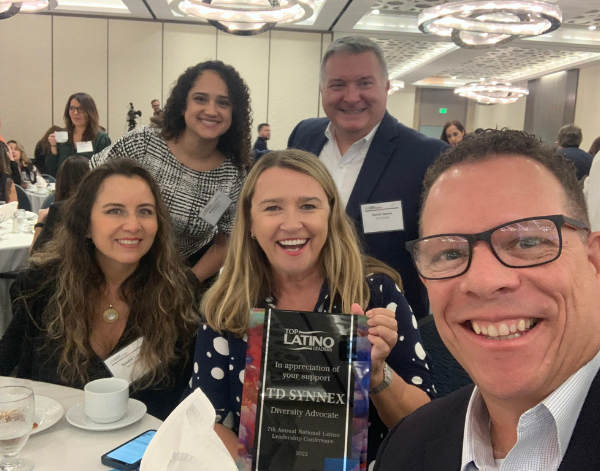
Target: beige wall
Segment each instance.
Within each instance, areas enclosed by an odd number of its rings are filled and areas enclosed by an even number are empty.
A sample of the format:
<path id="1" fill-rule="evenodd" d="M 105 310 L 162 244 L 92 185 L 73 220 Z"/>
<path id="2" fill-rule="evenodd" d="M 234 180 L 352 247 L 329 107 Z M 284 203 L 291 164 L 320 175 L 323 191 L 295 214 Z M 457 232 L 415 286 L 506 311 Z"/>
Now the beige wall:
<path id="1" fill-rule="evenodd" d="M 600 136 L 600 62 L 595 65 L 581 69 L 579 74 L 578 89 L 575 112 L 575 124 L 579 125 L 582 129 L 583 135 L 583 140 L 580 146 L 581 149 L 588 151 L 593 141 Z"/>
<path id="2" fill-rule="evenodd" d="M 253 137 L 259 123 L 269 121 L 272 127 L 271 149 L 285 148 L 289 134 L 299 120 L 321 115 L 318 87 L 318 73 L 321 54 L 331 39 L 331 34 L 295 32 L 272 32 L 250 37 L 234 36 L 220 32 L 209 26 L 115 19 L 102 19 L 40 15 L 18 15 L 0 27 L 0 44 L 11 45 L 0 49 L 0 117 L 2 124 L 0 132 L 5 139 L 15 139 L 23 143 L 28 153 L 32 155 L 36 143 L 52 124 L 63 125 L 63 113 L 68 96 L 76 92 L 87 92 L 94 98 L 99 111 L 101 125 L 106 127 L 113 141 L 125 132 L 127 107 L 130 102 L 143 113 L 141 123 L 147 125 L 152 114 L 150 100 L 157 98 L 164 104 L 173 83 L 185 68 L 205 60 L 218 59 L 235 66 L 249 86 L 254 116 Z"/>
<path id="3" fill-rule="evenodd" d="M 414 122 L 413 124 L 416 98 L 416 87 L 410 86 L 405 86 L 405 88 L 398 91 L 388 97 L 387 105 L 387 109 L 391 115 L 395 117 L 399 122 L 409 127 L 416 129 Z"/>

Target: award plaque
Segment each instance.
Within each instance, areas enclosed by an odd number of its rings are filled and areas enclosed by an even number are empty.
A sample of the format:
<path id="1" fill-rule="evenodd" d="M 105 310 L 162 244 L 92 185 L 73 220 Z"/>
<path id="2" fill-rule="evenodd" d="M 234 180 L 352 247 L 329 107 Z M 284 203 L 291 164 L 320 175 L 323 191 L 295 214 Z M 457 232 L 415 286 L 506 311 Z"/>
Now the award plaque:
<path id="1" fill-rule="evenodd" d="M 253 309 L 250 314 L 246 363 L 241 410 L 237 467 L 241 471 L 357 471 L 366 469 L 367 434 L 369 405 L 370 357 L 371 344 L 368 339 L 367 316 L 345 314 L 311 313 L 270 309 L 263 310 Z"/>

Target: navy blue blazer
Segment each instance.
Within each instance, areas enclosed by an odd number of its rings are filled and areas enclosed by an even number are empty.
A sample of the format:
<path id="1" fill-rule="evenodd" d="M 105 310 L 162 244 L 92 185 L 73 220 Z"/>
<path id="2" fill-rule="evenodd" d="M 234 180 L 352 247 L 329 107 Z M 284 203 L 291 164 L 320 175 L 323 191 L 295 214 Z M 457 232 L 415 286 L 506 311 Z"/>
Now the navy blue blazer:
<path id="1" fill-rule="evenodd" d="M 448 145 L 441 140 L 429 138 L 418 132 L 399 123 L 396 119 L 386 112 L 374 137 L 346 207 L 347 214 L 355 221 L 358 234 L 361 236 L 366 253 L 386 263 L 399 272 L 402 278 L 406 297 L 417 318 L 425 317 L 429 312 L 429 305 L 425 289 L 420 280 L 409 253 L 405 249 L 405 242 L 418 238 L 418 219 L 422 189 L 422 182 L 426 169 Z M 379 203 L 402 200 L 402 207 L 404 222 L 404 231 L 398 231 L 364 234 L 361 211 L 361 205 L 369 203 Z M 288 141 L 288 147 L 305 150 L 318 156 L 327 141 L 325 131 L 329 123 L 328 118 L 315 118 L 301 121 L 293 131 Z"/>
<path id="2" fill-rule="evenodd" d="M 452 471 L 460 471 L 465 422 L 468 405 L 474 386 L 470 385 L 449 395 L 431 402 L 421 407 L 401 421 L 390 431 L 379 450 L 374 471 L 431 471 L 435 470 Z M 570 441 L 558 471 L 600 471 L 600 371 L 593 381 L 577 421 Z"/>

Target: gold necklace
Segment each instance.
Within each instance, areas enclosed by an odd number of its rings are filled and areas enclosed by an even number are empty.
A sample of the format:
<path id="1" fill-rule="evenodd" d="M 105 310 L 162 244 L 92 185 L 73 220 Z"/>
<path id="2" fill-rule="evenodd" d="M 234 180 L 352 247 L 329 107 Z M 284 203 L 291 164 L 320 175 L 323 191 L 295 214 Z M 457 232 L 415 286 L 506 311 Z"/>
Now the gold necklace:
<path id="1" fill-rule="evenodd" d="M 102 315 L 104 321 L 107 323 L 111 324 L 116 322 L 119 318 L 119 313 L 111 304 L 108 309 L 105 310 Z"/>

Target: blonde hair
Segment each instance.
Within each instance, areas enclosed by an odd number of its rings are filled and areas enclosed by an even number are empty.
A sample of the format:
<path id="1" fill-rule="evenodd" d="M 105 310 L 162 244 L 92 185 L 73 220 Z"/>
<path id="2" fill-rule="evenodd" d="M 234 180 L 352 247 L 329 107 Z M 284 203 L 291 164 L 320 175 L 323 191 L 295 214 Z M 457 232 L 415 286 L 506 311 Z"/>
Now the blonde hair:
<path id="1" fill-rule="evenodd" d="M 13 141 L 9 141 L 9 143 L 14 143 L 15 145 L 16 151 L 17 149 L 20 153 L 20 157 L 21 163 L 20 161 L 21 166 L 25 167 L 29 167 L 31 165 L 31 161 L 28 156 L 24 148 L 21 144 L 16 141 L 12 140 Z"/>
<path id="2" fill-rule="evenodd" d="M 383 263 L 364 255 L 359 245 L 353 224 L 342 206 L 335 183 L 326 168 L 316 156 L 307 152 L 291 149 L 271 152 L 259 159 L 250 172 L 242 189 L 238 203 L 235 222 L 222 272 L 215 284 L 207 291 L 202 300 L 201 309 L 209 326 L 216 331 L 228 331 L 238 336 L 244 335 L 248 327 L 249 310 L 261 304 L 268 295 L 277 293 L 274 277 L 267 258 L 257 241 L 251 238 L 251 202 L 259 176 L 266 170 L 274 167 L 288 169 L 310 176 L 321 185 L 327 196 L 330 209 L 328 235 L 320 255 L 320 267 L 330 289 L 329 310 L 333 307 L 334 298 L 340 299 L 342 312 L 350 312 L 352 303 L 357 303 L 365 310 L 370 300 L 369 286 L 366 281 L 366 275 L 374 272 L 387 274 L 400 286 L 400 276 L 392 269 Z"/>

